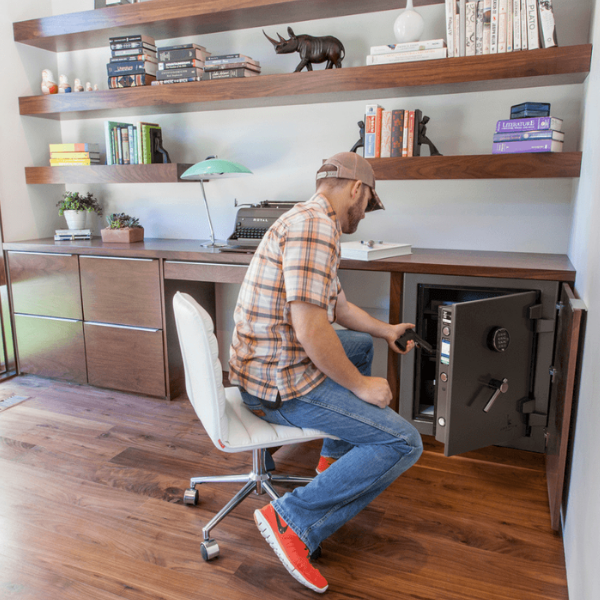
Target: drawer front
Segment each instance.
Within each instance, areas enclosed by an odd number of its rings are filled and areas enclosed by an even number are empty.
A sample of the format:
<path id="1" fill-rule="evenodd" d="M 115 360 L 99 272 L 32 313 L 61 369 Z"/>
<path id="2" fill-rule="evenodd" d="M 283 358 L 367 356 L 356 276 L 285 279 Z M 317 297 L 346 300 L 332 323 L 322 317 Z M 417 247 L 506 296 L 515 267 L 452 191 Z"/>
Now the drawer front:
<path id="1" fill-rule="evenodd" d="M 81 256 L 80 260 L 81 280 L 81 290 L 83 302 L 84 320 L 150 328 L 162 329 L 161 294 L 158 259 L 127 259 Z"/>
<path id="2" fill-rule="evenodd" d="M 145 330 L 84 322 L 87 358 L 88 379 L 89 385 L 161 397 L 166 396 L 165 371 L 162 330 Z"/>
<path id="3" fill-rule="evenodd" d="M 165 279 L 200 281 L 223 283 L 242 283 L 249 265 L 240 265 L 213 263 L 207 263 L 176 261 L 165 261 L 164 270 Z"/>
<path id="4" fill-rule="evenodd" d="M 83 384 L 87 382 L 83 325 L 81 321 L 39 317 L 15 314 L 15 324 L 20 371 L 45 377 L 56 378 Z"/>
<path id="5" fill-rule="evenodd" d="M 14 312 L 36 315 L 76 319 L 82 320 L 82 310 L 79 277 L 78 257 L 74 255 L 8 251 L 8 255 Z"/>

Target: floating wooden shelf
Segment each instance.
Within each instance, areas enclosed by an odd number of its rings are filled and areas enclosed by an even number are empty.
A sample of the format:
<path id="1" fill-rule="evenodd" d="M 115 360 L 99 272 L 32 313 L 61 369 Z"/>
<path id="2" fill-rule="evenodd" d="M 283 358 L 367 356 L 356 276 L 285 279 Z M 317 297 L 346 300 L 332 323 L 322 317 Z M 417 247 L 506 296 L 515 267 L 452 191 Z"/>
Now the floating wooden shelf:
<path id="1" fill-rule="evenodd" d="M 573 177 L 579 177 L 581 166 L 582 152 L 575 152 L 549 153 L 528 153 L 493 155 L 429 156 L 402 158 L 391 158 L 369 159 L 373 167 L 377 180 L 428 180 L 451 179 L 501 179 Z"/>
<path id="2" fill-rule="evenodd" d="M 156 0 L 153 1 L 60 15 L 14 23 L 13 28 L 15 41 L 53 51 L 68 51 L 107 46 L 109 37 L 143 32 L 157 40 L 266 26 L 388 10 L 402 9 L 397 0 L 274 0 L 176 0 Z M 441 3 L 445 0 L 415 0 L 414 4 L 418 6 Z"/>
<path id="3" fill-rule="evenodd" d="M 379 98 L 481 91 L 582 83 L 590 70 L 592 44 L 581 45 L 529 51 L 398 64 L 335 69 L 224 80 L 195 82 L 158 86 L 149 86 L 91 92 L 19 97 L 20 114 L 43 116 L 54 118 L 97 118 L 119 111 L 119 115 L 164 113 L 253 107 L 260 106 L 330 102 Z"/>
<path id="4" fill-rule="evenodd" d="M 180 179 L 181 174 L 192 165 L 170 163 L 172 164 L 124 165 L 106 165 L 46 167 L 25 167 L 26 184 L 74 184 L 115 183 L 164 183 L 185 182 L 190 181 Z"/>

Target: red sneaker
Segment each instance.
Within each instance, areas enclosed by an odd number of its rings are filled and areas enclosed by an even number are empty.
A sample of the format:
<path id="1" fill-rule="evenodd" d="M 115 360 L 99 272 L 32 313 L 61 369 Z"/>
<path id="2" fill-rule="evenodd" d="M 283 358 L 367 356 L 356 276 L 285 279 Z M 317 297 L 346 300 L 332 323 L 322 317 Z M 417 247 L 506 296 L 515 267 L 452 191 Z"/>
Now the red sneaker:
<path id="1" fill-rule="evenodd" d="M 328 583 L 318 570 L 312 566 L 309 560 L 309 551 L 307 547 L 278 514 L 270 503 L 263 508 L 254 512 L 254 518 L 260 532 L 273 549 L 278 557 L 291 575 L 298 581 L 315 592 L 322 593 L 328 589 Z"/>
<path id="2" fill-rule="evenodd" d="M 317 474 L 320 474 L 332 465 L 337 459 L 331 457 L 321 456 L 320 455 L 320 459 L 316 469 Z"/>

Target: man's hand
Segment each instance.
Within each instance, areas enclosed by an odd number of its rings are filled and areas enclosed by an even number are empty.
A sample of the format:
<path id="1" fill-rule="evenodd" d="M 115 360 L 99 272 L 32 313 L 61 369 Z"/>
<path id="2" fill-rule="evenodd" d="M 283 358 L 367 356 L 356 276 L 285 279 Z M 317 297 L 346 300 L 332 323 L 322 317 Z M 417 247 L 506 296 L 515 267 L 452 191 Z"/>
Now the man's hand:
<path id="1" fill-rule="evenodd" d="M 385 335 L 385 338 L 388 343 L 389 347 L 395 352 L 401 354 L 406 354 L 414 348 L 414 341 L 411 340 L 407 342 L 406 347 L 406 351 L 402 352 L 394 342 L 403 335 L 408 329 L 415 328 L 415 324 L 405 323 L 394 325 L 390 325 L 389 333 Z"/>
<path id="2" fill-rule="evenodd" d="M 366 402 L 382 408 L 388 407 L 392 399 L 392 393 L 387 380 L 379 377 L 372 377 L 363 376 L 360 386 L 356 389 L 352 390 L 354 394 L 362 400 Z"/>

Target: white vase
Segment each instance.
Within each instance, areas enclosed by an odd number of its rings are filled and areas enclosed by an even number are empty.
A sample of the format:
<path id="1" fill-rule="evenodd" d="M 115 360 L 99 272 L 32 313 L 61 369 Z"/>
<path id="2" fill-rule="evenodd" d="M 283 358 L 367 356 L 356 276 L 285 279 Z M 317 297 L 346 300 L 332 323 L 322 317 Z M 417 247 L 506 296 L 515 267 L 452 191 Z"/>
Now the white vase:
<path id="1" fill-rule="evenodd" d="M 67 222 L 68 229 L 85 229 L 86 223 L 87 211 L 82 210 L 78 211 L 74 210 L 65 210 L 63 213 Z"/>
<path id="2" fill-rule="evenodd" d="M 397 18 L 394 23 L 394 34 L 398 43 L 413 42 L 418 41 L 423 33 L 424 25 L 423 17 L 413 8 L 413 0 L 407 0 L 407 4 L 405 9 Z"/>

